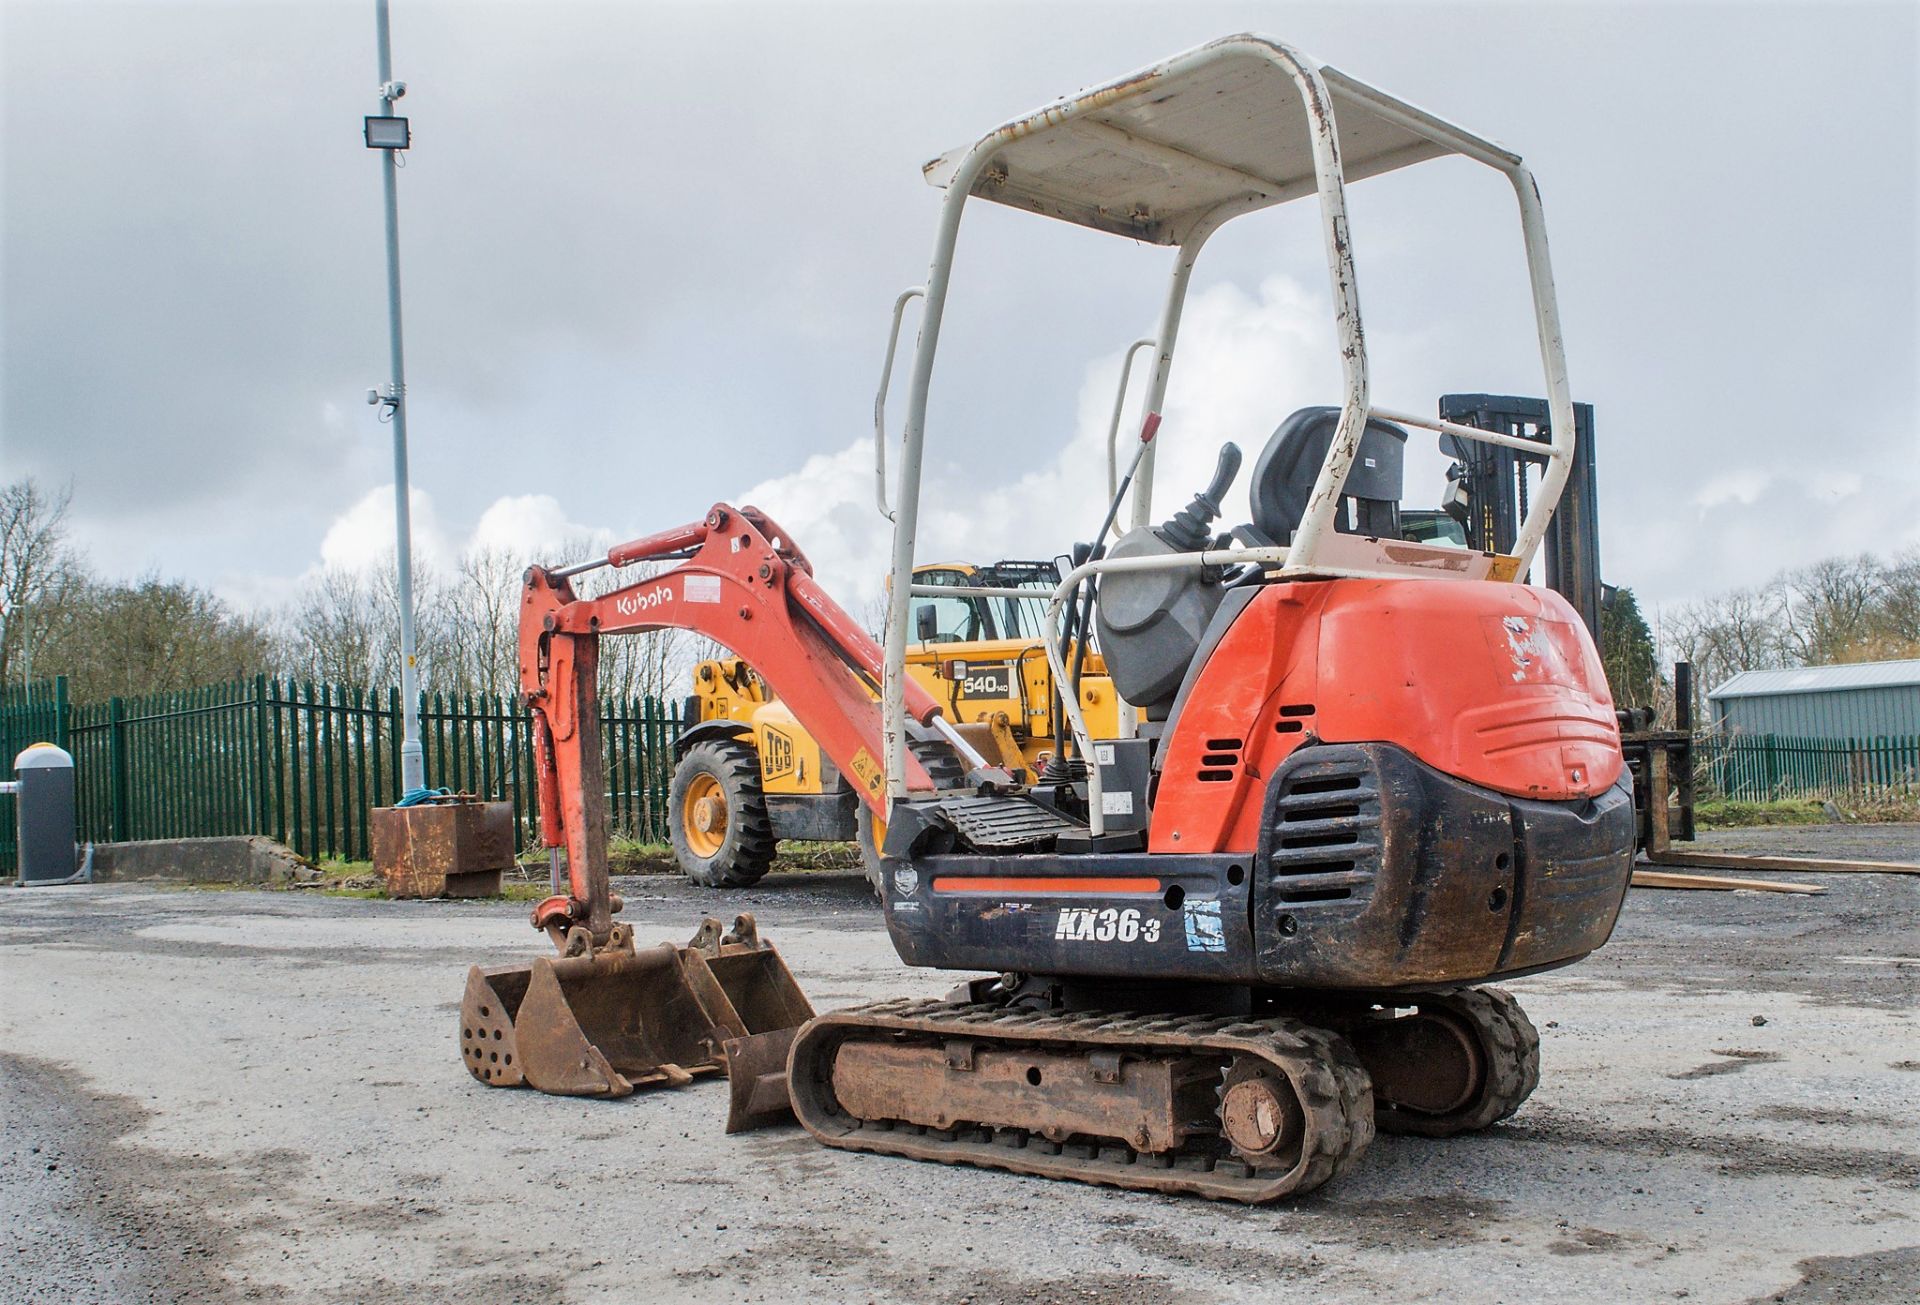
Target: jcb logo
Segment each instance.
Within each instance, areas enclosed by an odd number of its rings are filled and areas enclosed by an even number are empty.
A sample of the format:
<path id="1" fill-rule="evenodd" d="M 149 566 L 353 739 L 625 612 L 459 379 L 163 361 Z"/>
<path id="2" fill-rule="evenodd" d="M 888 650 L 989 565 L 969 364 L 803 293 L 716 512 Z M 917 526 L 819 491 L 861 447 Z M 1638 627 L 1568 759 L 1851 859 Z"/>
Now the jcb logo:
<path id="1" fill-rule="evenodd" d="M 794 745 L 790 738 L 769 728 L 765 734 L 762 754 L 763 760 L 763 776 L 768 779 L 778 778 L 792 772 L 794 765 Z"/>

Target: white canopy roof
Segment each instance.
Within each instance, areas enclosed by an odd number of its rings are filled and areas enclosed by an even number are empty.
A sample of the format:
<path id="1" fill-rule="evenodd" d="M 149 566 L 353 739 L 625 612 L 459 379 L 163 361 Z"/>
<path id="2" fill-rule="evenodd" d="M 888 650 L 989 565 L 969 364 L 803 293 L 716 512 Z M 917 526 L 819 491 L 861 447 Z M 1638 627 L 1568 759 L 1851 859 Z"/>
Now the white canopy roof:
<path id="1" fill-rule="evenodd" d="M 1314 193 L 1313 126 L 1294 76 L 1273 55 L 1293 53 L 1269 38 L 1239 35 L 1054 103 L 1006 124 L 982 139 L 1000 142 L 971 192 L 975 196 L 1148 242 L 1175 246 L 1214 211 L 1229 207 L 1241 213 Z M 1464 153 L 1503 170 L 1518 165 L 1520 156 L 1328 67 L 1323 67 L 1346 180 L 1355 180 L 1449 153 Z M 924 170 L 930 183 L 944 188 L 974 144 L 933 159 Z"/>

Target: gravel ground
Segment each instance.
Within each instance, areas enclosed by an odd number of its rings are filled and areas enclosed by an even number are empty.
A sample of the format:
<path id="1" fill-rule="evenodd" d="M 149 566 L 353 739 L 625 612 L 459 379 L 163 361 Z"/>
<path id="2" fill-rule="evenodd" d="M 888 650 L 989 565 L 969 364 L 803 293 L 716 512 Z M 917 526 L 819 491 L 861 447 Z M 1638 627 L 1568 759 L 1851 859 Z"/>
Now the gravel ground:
<path id="1" fill-rule="evenodd" d="M 1920 878 L 1830 875 L 1828 896 L 1634 891 L 1610 946 L 1577 968 L 1512 983 L 1543 1033 L 1543 1085 L 1516 1117 L 1482 1136 L 1444 1141 L 1381 1137 L 1358 1171 L 1297 1203 L 1249 1209 L 825 1150 L 793 1128 L 724 1138 L 725 1088 L 714 1082 L 607 1103 L 483 1089 L 460 1068 L 453 1029 L 465 964 L 535 954 L 521 905 L 388 903 L 288 894 L 104 886 L 0 893 L 0 1271 L 8 1299 L 365 1301 L 814 1300 L 962 1302 L 1304 1300 L 1909 1302 L 1920 1297 Z M 711 896 L 667 878 L 621 881 L 642 941 L 687 935 L 700 911 L 754 910 L 819 1006 L 946 990 L 952 977 L 900 968 L 856 878 L 776 875 L 754 891 Z M 1703 840 L 1730 851 L 1920 858 L 1920 825 L 1739 831 Z"/>

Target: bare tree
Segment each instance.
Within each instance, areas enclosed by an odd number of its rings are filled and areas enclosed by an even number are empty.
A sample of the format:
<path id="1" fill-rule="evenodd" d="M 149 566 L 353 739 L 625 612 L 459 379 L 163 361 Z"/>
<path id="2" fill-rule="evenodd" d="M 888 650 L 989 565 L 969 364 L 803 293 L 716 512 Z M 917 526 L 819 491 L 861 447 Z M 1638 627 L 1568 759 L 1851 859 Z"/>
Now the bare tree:
<path id="1" fill-rule="evenodd" d="M 285 673 L 296 679 L 379 689 L 400 682 L 398 572 L 390 560 L 384 568 L 368 571 L 333 568 L 314 578 L 280 621 L 286 632 Z M 436 574 L 416 561 L 413 575 L 420 682 L 424 691 L 436 689 L 435 674 L 452 625 Z"/>
<path id="2" fill-rule="evenodd" d="M 1664 617 L 1662 636 L 1670 652 L 1694 663 L 1701 683 L 1709 689 L 1743 670 L 1920 657 L 1920 548 L 1909 548 L 1887 561 L 1868 554 L 1830 558 L 1781 574 L 1762 587 L 1736 590 L 1690 603 Z"/>
<path id="3" fill-rule="evenodd" d="M 511 696 L 518 692 L 517 643 L 519 598 L 526 561 L 498 548 L 473 548 L 462 555 L 445 594 L 446 618 L 442 643 L 434 658 L 436 682 L 456 691 Z"/>
<path id="4" fill-rule="evenodd" d="M 129 584 L 86 580 L 68 585 L 61 597 L 59 619 L 50 624 L 36 662 L 48 673 L 68 675 L 76 701 L 98 701 L 115 696 L 135 696 L 194 688 L 246 677 L 273 668 L 280 656 L 273 633 L 262 621 L 233 611 L 213 593 L 182 582 L 149 575 Z"/>
<path id="5" fill-rule="evenodd" d="M 331 568 L 312 580 L 286 618 L 289 634 L 285 671 L 295 679 L 371 686 L 388 682 L 397 665 L 389 631 L 367 577 L 359 572 Z"/>
<path id="6" fill-rule="evenodd" d="M 1791 658 L 1801 664 L 1815 665 L 1855 659 L 1849 655 L 1872 639 L 1876 614 L 1881 610 L 1887 586 L 1886 566 L 1873 556 L 1830 557 L 1787 573 L 1778 579 L 1782 639 Z"/>
<path id="7" fill-rule="evenodd" d="M 85 579 L 84 563 L 66 543 L 66 519 L 71 500 L 71 488 L 49 493 L 30 477 L 0 487 L 0 685 L 30 678 L 36 673 L 35 652 L 64 610 L 67 591 Z M 44 661 L 38 673 L 47 673 Z"/>
<path id="8" fill-rule="evenodd" d="M 1665 621 L 1665 632 L 1677 657 L 1693 664 L 1703 686 L 1711 688 L 1740 671 L 1773 668 L 1788 664 L 1782 625 L 1782 599 L 1776 586 L 1754 589 L 1739 589 L 1688 604 Z"/>
<path id="9" fill-rule="evenodd" d="M 518 624 L 524 572 L 532 559 L 501 548 L 475 548 L 462 555 L 447 583 L 416 566 L 414 592 L 423 690 L 515 697 L 519 693 Z M 328 572 L 316 578 L 284 619 L 292 673 L 318 681 L 379 686 L 398 680 L 398 605 L 391 565 L 379 572 Z M 695 663 L 716 653 L 716 646 L 685 631 L 664 630 L 609 638 L 603 643 L 599 671 L 600 691 L 608 697 L 673 699 L 687 693 Z M 575 579 L 576 589 L 584 598 L 640 582 L 664 569 L 657 566 L 595 572 Z M 543 552 L 539 562 L 557 567 L 588 559 L 594 550 L 583 538 Z"/>
<path id="10" fill-rule="evenodd" d="M 1880 599 L 1872 620 L 1872 639 L 1882 658 L 1920 657 L 1920 546 L 1908 548 L 1897 554 L 1883 569 Z"/>

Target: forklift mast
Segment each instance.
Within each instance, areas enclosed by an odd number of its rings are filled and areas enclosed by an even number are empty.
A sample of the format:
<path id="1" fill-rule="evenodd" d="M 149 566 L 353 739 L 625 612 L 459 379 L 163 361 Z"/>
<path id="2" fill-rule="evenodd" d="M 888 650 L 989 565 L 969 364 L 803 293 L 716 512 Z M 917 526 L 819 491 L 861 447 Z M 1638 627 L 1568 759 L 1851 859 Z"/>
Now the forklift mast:
<path id="1" fill-rule="evenodd" d="M 1447 450 L 1465 469 L 1471 505 L 1465 527 L 1470 548 L 1510 554 L 1528 507 L 1529 471 L 1544 465 L 1551 436 L 1549 406 L 1545 399 L 1481 394 L 1451 394 L 1439 399 L 1441 419 L 1520 438 L 1537 439 L 1543 447 L 1539 457 L 1506 447 L 1448 438 Z M 1575 440 L 1571 471 L 1543 542 L 1546 586 L 1561 594 L 1578 611 L 1596 643 L 1600 640 L 1603 585 L 1601 580 L 1592 405 L 1574 403 Z"/>
<path id="2" fill-rule="evenodd" d="M 1602 645 L 1601 619 L 1609 595 L 1601 578 L 1592 404 L 1574 403 L 1576 441 L 1572 466 L 1560 503 L 1544 537 L 1545 583 L 1579 612 L 1597 645 Z M 1647 797 L 1654 781 L 1653 753 L 1663 753 L 1674 790 L 1667 820 L 1672 836 L 1686 842 L 1695 839 L 1695 779 L 1692 748 L 1692 667 L 1683 661 L 1674 665 L 1674 728 L 1658 728 L 1656 704 L 1618 704 L 1623 754 L 1634 778 L 1639 847 L 1654 847 L 1653 811 Z M 1454 440 L 1446 448 L 1465 470 L 1469 504 L 1465 530 L 1470 548 L 1497 551 L 1509 550 L 1526 511 L 1530 469 L 1545 459 L 1504 447 Z M 1548 404 L 1540 398 L 1454 393 L 1439 399 L 1442 419 L 1545 443 L 1550 439 Z"/>

